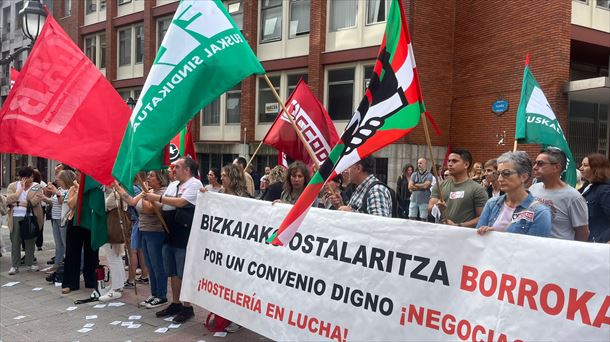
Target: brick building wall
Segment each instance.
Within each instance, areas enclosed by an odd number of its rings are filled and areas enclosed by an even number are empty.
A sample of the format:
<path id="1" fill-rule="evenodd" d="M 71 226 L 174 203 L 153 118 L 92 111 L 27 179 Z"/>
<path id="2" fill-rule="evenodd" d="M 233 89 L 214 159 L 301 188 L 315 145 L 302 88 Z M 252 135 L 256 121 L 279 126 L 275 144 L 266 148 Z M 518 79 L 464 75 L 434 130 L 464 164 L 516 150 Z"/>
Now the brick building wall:
<path id="1" fill-rule="evenodd" d="M 516 114 L 519 102 L 525 56 L 528 51 L 531 57 L 530 66 L 563 128 L 567 132 L 568 98 L 562 91 L 562 85 L 568 80 L 570 60 L 570 23 L 571 5 L 561 1 L 532 1 L 526 2 L 491 0 L 487 1 L 463 1 L 456 8 L 454 33 L 453 84 L 453 98 L 451 107 L 450 140 L 452 145 L 470 149 L 475 160 L 482 161 L 489 159 L 513 148 Z M 509 101 L 509 110 L 499 117 L 491 111 L 491 105 L 501 95 Z M 498 145 L 496 134 L 506 133 L 505 145 Z M 538 146 L 523 146 L 534 158 L 537 152 Z"/>
<path id="2" fill-rule="evenodd" d="M 531 67 L 564 129 L 567 130 L 568 100 L 560 89 L 569 76 L 571 6 L 562 1 L 544 2 L 520 2 L 496 0 L 457 1 L 453 0 L 422 1 L 403 0 L 410 26 L 414 52 L 427 109 L 437 122 L 443 134 L 438 138 L 431 129 L 432 145 L 443 147 L 449 145 L 471 149 L 476 160 L 484 161 L 512 148 L 516 111 L 518 106 L 525 53 L 531 52 Z M 84 36 L 105 31 L 107 39 L 106 60 L 106 76 L 116 88 L 141 87 L 156 55 L 156 19 L 173 14 L 179 2 L 156 7 L 156 0 L 145 1 L 144 11 L 117 17 L 117 0 L 107 0 L 106 21 L 84 26 L 84 1 L 72 1 L 72 16 L 62 18 L 64 0 L 55 0 L 55 17 L 82 49 Z M 311 1 L 310 17 L 309 54 L 305 56 L 263 62 L 267 71 L 307 68 L 310 86 L 319 99 L 323 99 L 325 67 L 333 64 L 374 59 L 379 46 L 325 53 L 327 10 L 326 1 Z M 144 77 L 117 80 L 117 29 L 140 22 L 144 22 Z M 252 76 L 242 81 L 241 116 L 241 140 L 246 129 L 248 143 L 254 143 L 256 116 L 256 77 Z M 256 53 L 259 0 L 244 1 L 244 35 Z M 402 139 L 397 143 L 421 146 L 427 144 L 421 123 L 412 133 Z M 509 110 L 499 117 L 491 112 L 491 105 L 501 95 L 510 102 Z M 403 160 L 416 159 L 412 152 L 401 152 Z M 505 145 L 498 145 L 498 135 L 505 133 Z M 194 128 L 197 137 L 200 125 L 198 116 Z M 538 148 L 529 146 L 527 150 L 534 152 Z M 415 149 L 419 154 L 423 149 Z"/>

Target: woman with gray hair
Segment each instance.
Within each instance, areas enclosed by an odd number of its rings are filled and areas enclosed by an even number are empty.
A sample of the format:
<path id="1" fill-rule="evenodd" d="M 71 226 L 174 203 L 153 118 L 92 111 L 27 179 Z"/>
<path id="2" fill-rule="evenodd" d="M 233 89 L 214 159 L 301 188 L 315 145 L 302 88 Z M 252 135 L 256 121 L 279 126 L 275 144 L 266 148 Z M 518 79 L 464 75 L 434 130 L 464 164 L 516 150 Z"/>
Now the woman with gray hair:
<path id="1" fill-rule="evenodd" d="M 549 208 L 536 200 L 525 188 L 527 182 L 531 175 L 532 163 L 527 153 L 522 151 L 504 153 L 498 159 L 498 181 L 500 188 L 505 194 L 489 199 L 484 208 L 477 225 L 478 234 L 482 235 L 489 231 L 498 231 L 548 237 L 551 227 L 551 213 Z"/>

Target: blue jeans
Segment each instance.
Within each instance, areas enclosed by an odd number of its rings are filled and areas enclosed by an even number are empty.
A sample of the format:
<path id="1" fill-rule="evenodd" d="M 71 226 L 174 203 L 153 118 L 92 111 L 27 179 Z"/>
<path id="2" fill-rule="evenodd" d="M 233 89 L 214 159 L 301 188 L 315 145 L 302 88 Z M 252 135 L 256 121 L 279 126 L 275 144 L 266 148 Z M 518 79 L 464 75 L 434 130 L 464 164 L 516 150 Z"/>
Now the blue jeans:
<path id="1" fill-rule="evenodd" d="M 61 219 L 52 219 L 53 234 L 55 245 L 55 266 L 58 267 L 60 266 L 64 258 L 65 253 L 66 241 L 66 237 L 67 229 L 65 225 L 61 227 Z"/>
<path id="2" fill-rule="evenodd" d="M 146 264 L 148 268 L 151 290 L 151 295 L 158 298 L 166 299 L 167 293 L 167 284 L 168 276 L 165 270 L 162 251 L 164 243 L 165 235 L 163 232 L 158 232 L 140 231 L 141 244 Z"/>

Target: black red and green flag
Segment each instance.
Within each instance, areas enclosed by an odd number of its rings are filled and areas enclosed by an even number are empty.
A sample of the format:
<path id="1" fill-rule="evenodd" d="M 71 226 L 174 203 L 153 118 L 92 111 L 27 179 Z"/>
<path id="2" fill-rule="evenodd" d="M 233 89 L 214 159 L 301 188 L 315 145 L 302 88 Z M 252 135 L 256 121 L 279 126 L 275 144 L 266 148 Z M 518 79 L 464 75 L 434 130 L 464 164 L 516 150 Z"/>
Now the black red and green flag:
<path id="1" fill-rule="evenodd" d="M 388 15 L 385 32 L 369 85 L 361 102 L 337 144 L 332 150 L 329 157 L 321 166 L 281 224 L 278 232 L 269 238 L 267 242 L 276 245 L 286 245 L 296 233 L 309 210 L 325 183 L 358 161 L 388 145 L 412 131 L 416 126 L 425 109 L 408 29 L 402 6 L 399 0 L 393 0 Z"/>
<path id="2" fill-rule="evenodd" d="M 79 188 L 77 209 L 74 217 L 73 224 L 85 228 L 91 232 L 91 247 L 96 250 L 107 242 L 108 237 L 107 232 L 107 220 L 105 208 L 105 198 L 102 184 L 99 183 L 89 176 L 81 173 L 81 177 L 79 180 Z"/>

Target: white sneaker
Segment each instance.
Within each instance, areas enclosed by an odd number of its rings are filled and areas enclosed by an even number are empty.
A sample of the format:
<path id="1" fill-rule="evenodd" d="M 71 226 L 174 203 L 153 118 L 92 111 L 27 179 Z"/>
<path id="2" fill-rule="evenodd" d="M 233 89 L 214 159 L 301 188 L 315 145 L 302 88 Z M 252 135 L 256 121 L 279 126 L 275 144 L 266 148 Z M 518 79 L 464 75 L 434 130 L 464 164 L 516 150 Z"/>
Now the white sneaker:
<path id="1" fill-rule="evenodd" d="M 8 275 L 14 275 L 19 272 L 19 268 L 11 267 L 8 273 Z"/>
<path id="2" fill-rule="evenodd" d="M 30 268 L 31 271 L 35 272 L 39 271 L 39 267 L 36 265 L 32 265 Z"/>
<path id="3" fill-rule="evenodd" d="M 151 295 L 152 296 L 150 296 L 145 300 L 139 303 L 139 306 L 145 306 L 153 300 L 155 299 L 155 297 Z"/>
<path id="4" fill-rule="evenodd" d="M 242 327 L 239 325 L 233 322 L 231 322 L 225 329 L 225 331 L 229 333 L 233 333 L 239 331 Z"/>
<path id="5" fill-rule="evenodd" d="M 106 302 L 121 298 L 122 297 L 122 293 L 118 291 L 114 290 L 110 290 L 109 292 L 101 296 L 100 296 L 98 300 L 101 302 Z"/>

